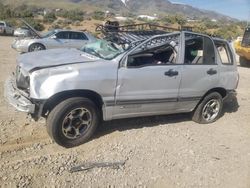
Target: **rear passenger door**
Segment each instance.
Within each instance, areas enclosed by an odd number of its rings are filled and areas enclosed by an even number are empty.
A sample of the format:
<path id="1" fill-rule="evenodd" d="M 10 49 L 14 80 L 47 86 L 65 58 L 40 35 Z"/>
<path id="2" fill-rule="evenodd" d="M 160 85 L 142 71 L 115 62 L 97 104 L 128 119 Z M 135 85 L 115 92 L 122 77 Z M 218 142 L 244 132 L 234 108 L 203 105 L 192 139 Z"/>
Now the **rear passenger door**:
<path id="1" fill-rule="evenodd" d="M 69 42 L 70 47 L 75 48 L 82 48 L 86 43 L 87 45 L 88 40 L 87 36 L 82 32 L 70 32 L 70 44 Z"/>
<path id="2" fill-rule="evenodd" d="M 179 101 L 178 105 L 179 111 L 188 111 L 193 110 L 197 104 L 207 91 L 214 88 L 218 85 L 219 77 L 219 67 L 216 62 L 216 56 L 214 44 L 211 38 L 201 35 L 190 33 L 183 33 L 184 40 L 184 47 L 185 51 L 183 55 L 182 78 L 180 85 L 179 96 Z"/>

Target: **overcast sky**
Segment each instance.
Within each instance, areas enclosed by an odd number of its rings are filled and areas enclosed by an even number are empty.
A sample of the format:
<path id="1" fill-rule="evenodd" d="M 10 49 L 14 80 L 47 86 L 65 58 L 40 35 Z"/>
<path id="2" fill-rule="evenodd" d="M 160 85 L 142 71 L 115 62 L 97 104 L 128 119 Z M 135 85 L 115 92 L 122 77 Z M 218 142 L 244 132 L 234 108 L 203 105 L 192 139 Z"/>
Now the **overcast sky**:
<path id="1" fill-rule="evenodd" d="M 226 15 L 243 20 L 247 20 L 250 21 L 250 0 L 171 0 L 171 2 L 173 2 L 184 3 L 195 7 L 209 10 L 213 10 Z"/>

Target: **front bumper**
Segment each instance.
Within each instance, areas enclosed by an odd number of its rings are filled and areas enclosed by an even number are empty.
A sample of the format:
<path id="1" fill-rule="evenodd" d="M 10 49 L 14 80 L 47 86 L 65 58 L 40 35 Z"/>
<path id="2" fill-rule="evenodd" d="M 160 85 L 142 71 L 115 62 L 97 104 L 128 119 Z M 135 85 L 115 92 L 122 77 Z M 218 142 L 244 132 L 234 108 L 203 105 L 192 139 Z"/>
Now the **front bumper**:
<path id="1" fill-rule="evenodd" d="M 28 47 L 20 44 L 19 43 L 18 41 L 14 41 L 11 45 L 12 49 L 13 49 L 19 52 L 24 53 L 28 52 Z"/>
<path id="2" fill-rule="evenodd" d="M 35 104 L 34 104 L 24 95 L 22 91 L 21 91 L 16 87 L 16 83 L 13 77 L 12 77 L 8 79 L 7 79 L 5 83 L 4 93 L 7 100 L 9 104 L 13 106 L 19 111 L 25 112 L 31 114 L 35 113 Z"/>

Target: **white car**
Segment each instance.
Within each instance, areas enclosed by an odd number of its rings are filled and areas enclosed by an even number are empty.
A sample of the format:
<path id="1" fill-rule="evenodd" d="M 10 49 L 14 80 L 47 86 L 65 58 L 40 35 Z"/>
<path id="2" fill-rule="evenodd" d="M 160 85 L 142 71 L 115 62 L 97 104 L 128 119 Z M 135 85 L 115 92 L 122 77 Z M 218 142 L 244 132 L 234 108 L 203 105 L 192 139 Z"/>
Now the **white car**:
<path id="1" fill-rule="evenodd" d="M 25 27 L 21 27 L 16 29 L 15 28 L 14 35 L 16 37 L 28 37 L 32 36 L 32 32 L 27 28 Z"/>
<path id="2" fill-rule="evenodd" d="M 9 35 L 13 35 L 14 31 L 14 29 L 11 25 L 4 21 L 0 21 L 0 34 L 4 34 L 7 35 L 5 34 Z"/>
<path id="3" fill-rule="evenodd" d="M 58 29 L 53 30 L 46 33 L 47 34 L 42 34 L 38 32 L 26 22 L 22 19 L 23 22 L 29 30 L 31 34 L 31 37 L 17 38 L 16 38 L 12 44 L 12 48 L 16 50 L 21 53 L 31 52 L 36 51 L 51 49 L 60 48 L 81 48 L 85 45 L 96 41 L 96 38 L 89 33 L 81 31 L 64 30 Z"/>

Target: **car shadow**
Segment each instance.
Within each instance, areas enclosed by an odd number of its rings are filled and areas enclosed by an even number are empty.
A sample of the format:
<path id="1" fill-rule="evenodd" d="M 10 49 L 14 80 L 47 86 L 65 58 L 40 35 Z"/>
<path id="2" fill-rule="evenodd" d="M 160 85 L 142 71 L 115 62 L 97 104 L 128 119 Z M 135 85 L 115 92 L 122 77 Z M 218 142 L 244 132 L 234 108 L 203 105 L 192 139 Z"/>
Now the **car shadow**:
<path id="1" fill-rule="evenodd" d="M 169 124 L 182 122 L 187 121 L 191 121 L 191 118 L 190 113 L 184 113 L 180 114 L 175 114 L 167 115 L 155 116 L 145 117 L 133 118 L 125 119 L 115 120 L 104 122 L 99 126 L 94 138 L 98 138 L 116 131 L 121 131 L 119 132 L 135 129 L 141 129 L 147 127 L 153 127 L 161 125 L 165 125 L 167 126 Z"/>
<path id="2" fill-rule="evenodd" d="M 229 100 L 224 102 L 222 114 L 223 117 L 226 113 L 232 113 L 237 112 L 240 106 L 239 107 L 238 101 L 236 96 L 233 97 Z"/>

